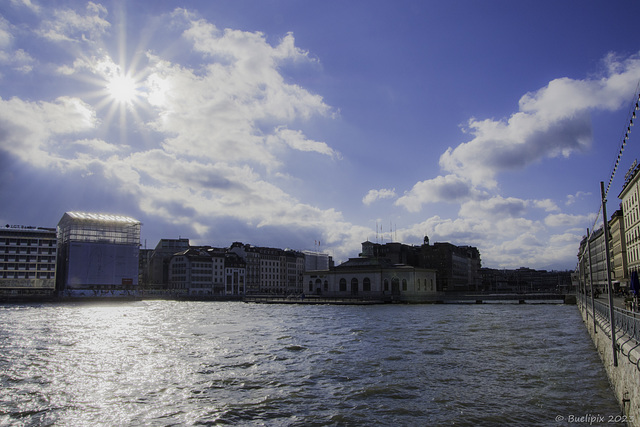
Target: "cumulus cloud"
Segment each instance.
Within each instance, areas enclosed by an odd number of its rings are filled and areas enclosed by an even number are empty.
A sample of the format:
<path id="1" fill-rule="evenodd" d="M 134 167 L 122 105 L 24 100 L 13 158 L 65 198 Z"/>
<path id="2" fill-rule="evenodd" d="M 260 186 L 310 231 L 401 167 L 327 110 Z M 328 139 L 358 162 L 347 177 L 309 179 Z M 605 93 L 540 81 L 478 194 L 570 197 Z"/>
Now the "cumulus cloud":
<path id="1" fill-rule="evenodd" d="M 545 224 L 551 227 L 562 227 L 566 228 L 571 227 L 576 227 L 582 224 L 588 223 L 590 217 L 587 215 L 573 215 L 561 213 L 557 214 L 548 215 L 544 220 Z"/>
<path id="2" fill-rule="evenodd" d="M 15 50 L 13 47 L 14 39 L 12 32 L 12 27 L 10 23 L 0 16 L 0 64 L 8 66 L 17 71 L 25 74 L 32 71 L 35 60 L 27 52 L 22 49 Z"/>
<path id="3" fill-rule="evenodd" d="M 60 155 L 60 151 L 64 149 L 65 137 L 80 134 L 95 127 L 96 121 L 95 113 L 91 107 L 80 99 L 71 97 L 59 97 L 53 102 L 30 102 L 15 98 L 7 100 L 0 99 L 0 148 L 27 162 L 43 167 L 58 164 L 65 159 Z"/>
<path id="4" fill-rule="evenodd" d="M 267 135 L 267 143 L 275 145 L 279 143 L 282 143 L 291 148 L 296 150 L 310 152 L 314 152 L 336 158 L 341 158 L 340 154 L 331 148 L 324 142 L 314 141 L 306 138 L 302 131 L 289 129 L 284 126 L 279 126 L 274 131 L 274 135 Z"/>
<path id="5" fill-rule="evenodd" d="M 543 209 L 548 212 L 555 211 L 559 211 L 560 209 L 555 202 L 550 199 L 546 199 L 542 200 L 534 200 L 531 202 L 534 206 L 538 208 Z"/>
<path id="6" fill-rule="evenodd" d="M 406 193 L 395 202 L 396 205 L 401 206 L 411 212 L 416 212 L 420 210 L 423 204 L 439 202 L 462 202 L 472 197 L 478 197 L 482 194 L 473 188 L 470 181 L 459 175 L 453 174 L 443 176 L 439 176 L 433 179 L 423 181 L 416 183 L 412 189 Z"/>
<path id="7" fill-rule="evenodd" d="M 32 3 L 31 0 L 11 0 L 11 3 L 16 6 L 22 6 L 26 7 L 32 11 L 36 13 L 40 11 L 40 7 L 39 6 Z"/>
<path id="8" fill-rule="evenodd" d="M 163 146 L 167 151 L 240 164 L 248 163 L 263 166 L 270 170 L 281 166 L 274 148 L 280 149 L 283 144 L 292 149 L 319 153 L 339 158 L 339 154 L 325 143 L 306 138 L 302 131 L 288 128 L 285 123 L 307 119 L 314 115 L 325 116 L 330 115 L 330 109 L 319 96 L 311 93 L 299 86 L 287 83 L 277 69 L 280 62 L 287 59 L 303 60 L 307 57 L 299 50 L 291 47 L 293 36 L 289 34 L 279 45 L 271 46 L 262 34 L 230 30 L 220 31 L 214 25 L 202 20 L 190 21 L 183 35 L 206 62 L 204 69 L 196 70 L 179 66 L 150 55 L 150 72 L 146 80 L 149 90 L 147 99 L 158 112 L 158 119 L 150 123 L 154 130 L 172 137 L 164 139 Z M 272 123 L 274 131 L 266 131 Z"/>
<path id="9" fill-rule="evenodd" d="M 381 199 L 394 198 L 397 196 L 395 190 L 396 189 L 381 189 L 377 190 L 373 189 L 366 194 L 362 201 L 365 205 L 369 205 L 376 201 Z"/>
<path id="10" fill-rule="evenodd" d="M 104 6 L 92 2 L 88 2 L 85 13 L 81 14 L 71 9 L 57 9 L 53 11 L 53 18 L 44 20 L 38 32 L 42 37 L 51 41 L 58 42 L 62 41 L 71 42 L 89 41 L 105 33 L 110 28 L 110 23 L 106 20 L 107 10 Z"/>
<path id="11" fill-rule="evenodd" d="M 569 206 L 573 204 L 577 201 L 585 198 L 586 197 L 591 196 L 592 192 L 587 192 L 579 191 L 574 195 L 569 195 L 567 196 L 566 205 Z"/>
<path id="12" fill-rule="evenodd" d="M 519 111 L 504 120 L 489 119 L 481 120 L 473 118 L 469 120 L 466 131 L 472 135 L 473 139 L 454 148 L 447 149 L 440 158 L 440 165 L 443 170 L 469 179 L 475 187 L 496 188 L 496 175 L 503 171 L 521 169 L 532 163 L 550 157 L 567 156 L 576 151 L 584 150 L 590 146 L 592 138 L 589 112 L 593 110 L 616 110 L 628 101 L 628 94 L 633 91 L 640 76 L 640 59 L 637 55 L 620 62 L 611 54 L 605 59 L 607 74 L 601 78 L 578 80 L 563 78 L 553 80 L 546 87 L 524 95 L 519 102 Z"/>
<path id="13" fill-rule="evenodd" d="M 462 204 L 460 209 L 459 216 L 477 218 L 481 217 L 495 220 L 499 218 L 519 217 L 524 215 L 527 207 L 527 201 L 513 197 L 505 198 L 500 196 L 496 196 L 488 199 L 475 201 L 469 201 Z"/>
<path id="14" fill-rule="evenodd" d="M 268 44 L 264 34 L 232 30 L 219 30 L 213 25 L 186 12 L 172 14 L 166 27 L 181 28 L 182 39 L 192 46 L 193 67 L 177 64 L 151 53 L 138 58 L 139 65 L 147 61 L 144 73 L 139 75 L 140 101 L 138 107 L 149 119 L 131 124 L 146 134 L 153 133 L 153 139 L 117 145 L 107 138 L 88 137 L 84 131 L 109 125 L 101 115 L 101 106 L 111 105 L 106 118 L 116 109 L 107 93 L 98 86 L 96 92 L 105 95 L 92 106 L 77 98 L 62 97 L 52 102 L 29 102 L 18 99 L 0 100 L 0 131 L 3 135 L 0 148 L 39 168 L 69 162 L 103 178 L 136 202 L 143 212 L 168 223 L 184 225 L 199 233 L 208 233 L 212 219 L 229 218 L 257 228 L 284 227 L 289 230 L 321 230 L 323 243 L 335 245 L 336 254 L 359 243 L 366 231 L 343 220 L 342 213 L 333 209 L 321 209 L 290 195 L 274 182 L 282 165 L 280 155 L 286 150 L 327 156 L 339 160 L 341 154 L 326 143 L 308 138 L 302 130 L 289 128 L 293 122 L 298 125 L 315 116 L 333 118 L 333 112 L 321 97 L 285 80 L 279 70 L 282 65 L 293 62 L 314 62 L 306 52 L 296 47 L 293 35 L 288 33 L 275 45 Z M 67 9 L 55 11 L 40 27 L 40 35 L 54 41 L 81 41 L 85 34 L 97 40 L 111 25 L 106 21 L 107 11 L 100 5 L 90 3 L 84 15 Z M 68 77 L 104 83 L 116 72 L 117 65 L 106 53 L 87 44 L 84 53 L 70 64 L 53 67 L 61 80 Z"/>

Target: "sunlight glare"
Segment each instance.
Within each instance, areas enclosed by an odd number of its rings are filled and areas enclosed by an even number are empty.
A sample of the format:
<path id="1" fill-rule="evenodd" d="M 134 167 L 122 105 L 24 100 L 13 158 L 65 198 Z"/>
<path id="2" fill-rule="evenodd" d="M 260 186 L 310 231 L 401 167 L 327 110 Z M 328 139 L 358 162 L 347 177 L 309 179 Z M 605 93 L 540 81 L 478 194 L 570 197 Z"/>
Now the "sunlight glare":
<path id="1" fill-rule="evenodd" d="M 137 96 L 137 86 L 135 81 L 132 77 L 127 75 L 117 74 L 111 78 L 107 84 L 107 89 L 112 99 L 119 103 L 126 104 L 131 104 Z"/>

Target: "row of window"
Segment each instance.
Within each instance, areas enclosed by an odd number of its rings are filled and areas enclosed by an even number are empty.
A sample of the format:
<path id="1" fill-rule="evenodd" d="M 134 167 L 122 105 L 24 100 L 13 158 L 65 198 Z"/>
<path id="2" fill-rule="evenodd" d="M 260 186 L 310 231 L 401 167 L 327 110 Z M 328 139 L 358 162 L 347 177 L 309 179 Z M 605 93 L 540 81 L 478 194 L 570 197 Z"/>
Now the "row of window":
<path id="1" fill-rule="evenodd" d="M 0 245 L 2 243 L 7 246 L 46 246 L 53 247 L 57 245 L 57 239 L 47 239 L 43 240 L 37 239 L 33 239 L 27 240 L 23 239 L 7 238 L 7 239 L 0 241 Z"/>
<path id="2" fill-rule="evenodd" d="M 55 279 L 55 272 L 31 272 L 27 273 L 23 272 L 8 272 L 4 271 L 0 273 L 0 279 Z"/>
<path id="3" fill-rule="evenodd" d="M 416 284 L 417 286 L 417 290 L 428 290 L 435 291 L 434 286 L 433 279 L 430 279 L 428 284 L 427 279 L 418 279 Z M 408 283 L 406 279 L 402 279 L 401 283 L 399 279 L 392 279 L 392 287 L 395 288 L 400 289 L 400 283 L 402 291 L 408 291 Z M 362 280 L 362 291 L 365 292 L 371 291 L 371 282 L 370 278 L 366 277 Z M 350 284 L 350 292 L 356 292 L 360 290 L 359 285 L 359 280 L 356 278 L 352 278 Z M 339 292 L 347 292 L 347 281 L 344 277 L 339 280 Z M 390 290 L 389 280 L 385 279 L 383 283 L 383 290 L 387 292 Z M 314 281 L 309 281 L 309 291 L 314 292 Z M 316 279 L 315 282 L 316 289 L 323 284 L 320 279 Z M 324 290 L 328 291 L 328 283 L 325 279 L 324 284 Z"/>

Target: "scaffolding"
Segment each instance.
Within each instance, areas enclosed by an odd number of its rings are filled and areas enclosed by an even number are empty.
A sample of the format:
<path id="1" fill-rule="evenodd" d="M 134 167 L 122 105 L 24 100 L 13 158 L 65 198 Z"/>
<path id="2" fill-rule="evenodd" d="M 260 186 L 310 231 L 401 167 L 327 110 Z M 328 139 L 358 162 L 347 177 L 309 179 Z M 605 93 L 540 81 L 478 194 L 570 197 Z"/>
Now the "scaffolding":
<path id="1" fill-rule="evenodd" d="M 102 214 L 78 212 L 66 212 L 58 223 L 58 242 L 60 246 L 72 242 L 82 242 L 105 243 L 129 245 L 140 245 L 140 231 L 141 223 L 135 219 L 130 217 L 106 214 Z"/>

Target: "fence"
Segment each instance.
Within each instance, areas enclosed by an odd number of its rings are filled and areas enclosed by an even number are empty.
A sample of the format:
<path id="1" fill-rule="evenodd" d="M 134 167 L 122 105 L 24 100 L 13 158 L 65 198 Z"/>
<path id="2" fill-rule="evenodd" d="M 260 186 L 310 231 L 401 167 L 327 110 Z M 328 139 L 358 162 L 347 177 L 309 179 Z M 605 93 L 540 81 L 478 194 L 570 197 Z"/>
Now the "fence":
<path id="1" fill-rule="evenodd" d="M 632 352 L 640 347 L 640 313 L 631 311 L 614 306 L 614 328 L 616 345 L 616 349 L 632 363 L 640 372 L 640 358 L 637 351 L 632 358 Z M 592 311 L 592 302 L 585 297 L 579 299 L 579 304 L 582 310 L 586 310 L 588 318 L 596 324 L 602 332 L 611 338 L 610 305 L 599 301 L 593 301 L 593 309 Z M 592 313 L 595 309 L 595 315 Z"/>

